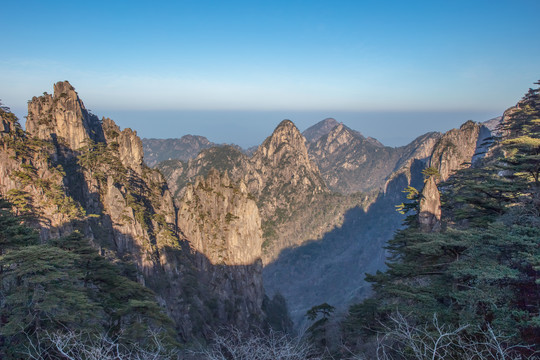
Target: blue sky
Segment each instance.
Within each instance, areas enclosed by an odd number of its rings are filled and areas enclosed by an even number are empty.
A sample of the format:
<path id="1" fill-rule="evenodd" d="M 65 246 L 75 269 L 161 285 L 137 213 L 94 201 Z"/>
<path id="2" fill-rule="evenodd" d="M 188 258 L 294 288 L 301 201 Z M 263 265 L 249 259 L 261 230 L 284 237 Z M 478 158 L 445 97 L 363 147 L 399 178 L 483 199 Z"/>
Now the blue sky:
<path id="1" fill-rule="evenodd" d="M 481 121 L 497 115 L 517 101 L 540 76 L 540 32 L 537 18 L 540 13 L 540 0 L 444 1 L 339 1 L 210 1 L 87 1 L 42 1 L 6 2 L 2 4 L 0 75 L 0 97 L 20 118 L 26 114 L 26 100 L 45 91 L 51 92 L 53 82 L 68 79 L 76 88 L 87 107 L 99 116 L 110 116 L 123 127 L 133 127 L 144 137 L 177 137 L 188 133 L 204 135 L 216 142 L 235 142 L 246 147 L 258 143 L 284 118 L 290 118 L 302 129 L 326 117 L 333 117 L 392 146 L 403 144 L 425 131 L 450 129 L 469 119 Z"/>

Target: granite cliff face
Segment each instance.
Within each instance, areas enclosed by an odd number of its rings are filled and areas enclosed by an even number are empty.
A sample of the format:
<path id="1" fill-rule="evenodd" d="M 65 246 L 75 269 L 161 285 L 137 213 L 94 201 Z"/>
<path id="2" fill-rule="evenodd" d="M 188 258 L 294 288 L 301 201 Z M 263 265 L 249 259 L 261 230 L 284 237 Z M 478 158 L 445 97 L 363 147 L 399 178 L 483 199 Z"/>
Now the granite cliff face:
<path id="1" fill-rule="evenodd" d="M 261 306 L 260 263 L 256 262 L 239 270 L 228 264 L 217 265 L 206 259 L 199 246 L 194 246 L 178 227 L 177 210 L 162 174 L 144 165 L 142 143 L 136 133 L 130 129 L 121 130 L 110 118 L 101 120 L 87 111 L 72 86 L 67 82 L 56 83 L 54 95 L 45 94 L 30 101 L 26 133 L 21 129 L 13 115 L 5 112 L 0 113 L 2 125 L 0 155 L 0 192 L 14 203 L 19 213 L 31 214 L 43 240 L 67 234 L 74 230 L 79 230 L 93 241 L 105 256 L 133 263 L 139 271 L 139 281 L 155 291 L 161 303 L 175 323 L 180 337 L 184 339 L 207 334 L 211 326 L 226 324 L 226 316 L 234 317 L 238 326 L 243 328 L 259 324 L 263 316 Z M 245 306 L 235 309 L 221 307 L 210 299 L 238 298 L 235 291 L 250 282 L 252 288 L 243 293 Z M 215 279 L 207 274 L 217 274 L 228 279 L 225 285 L 215 290 Z M 238 228 L 230 238 L 238 241 L 244 225 L 243 220 L 237 220 Z M 243 211 L 234 207 L 242 202 L 231 201 L 230 210 L 232 214 Z M 199 235 L 189 233 L 195 243 L 206 240 Z M 182 219 L 182 225 L 189 229 L 190 219 Z M 255 244 L 260 243 L 260 236 L 254 238 Z"/>
<path id="2" fill-rule="evenodd" d="M 478 139 L 480 132 L 482 126 L 471 121 L 467 121 L 458 129 L 453 129 L 445 133 L 436 145 L 430 159 L 429 166 L 437 169 L 440 175 L 442 182 L 446 180 L 456 171 L 462 168 L 468 167 L 473 157 L 476 152 Z"/>
<path id="3" fill-rule="evenodd" d="M 65 172 L 63 167 L 58 162 L 58 154 L 52 141 L 46 141 L 28 136 L 22 129 L 15 116 L 11 113 L 0 110 L 0 123 L 2 127 L 0 134 L 0 193 L 16 205 L 16 212 L 20 215 L 32 215 L 32 225 L 38 228 L 43 239 L 73 231 L 72 222 L 86 219 L 86 213 L 79 203 L 68 193 L 64 178 Z"/>
<path id="4" fill-rule="evenodd" d="M 54 85 L 54 94 L 52 95 L 46 93 L 42 96 L 33 98 L 28 104 L 28 115 L 26 125 L 27 132 L 40 139 L 57 141 L 66 145 L 69 149 L 77 150 L 88 144 L 89 139 L 95 142 L 104 141 L 103 133 L 97 117 L 87 111 L 74 89 L 67 81 L 59 82 Z"/>
<path id="5" fill-rule="evenodd" d="M 439 182 L 448 180 L 449 177 L 458 170 L 471 166 L 476 153 L 485 151 L 483 141 L 490 133 L 488 129 L 484 126 L 471 121 L 467 121 L 458 129 L 453 129 L 445 133 L 437 142 L 434 147 L 427 166 L 437 171 L 437 175 L 431 175 L 425 180 L 425 184 L 422 190 L 419 212 L 419 220 L 420 226 L 423 231 L 439 231 L 441 226 L 440 222 L 441 218 L 441 206 L 439 190 L 437 186 Z"/>
<path id="6" fill-rule="evenodd" d="M 263 237 L 263 262 L 267 263 L 275 259 L 283 249 L 300 244 L 310 239 L 319 238 L 326 232 L 343 222 L 345 209 L 368 201 L 364 194 L 345 199 L 342 195 L 330 193 L 320 175 L 317 166 L 310 160 L 305 139 L 293 123 L 288 120 L 283 120 L 250 158 L 232 146 L 220 146 L 204 150 L 195 158 L 186 163 L 177 160 L 163 162 L 157 166 L 164 173 L 177 199 L 181 198 L 186 190 L 186 184 L 194 182 L 197 176 L 206 176 L 213 168 L 221 172 L 227 171 L 232 181 L 244 183 L 251 197 L 256 200 L 262 221 Z"/>
<path id="7" fill-rule="evenodd" d="M 250 160 L 257 172 L 255 176 L 248 174 L 244 175 L 249 190 L 259 197 L 259 202 L 262 216 L 267 218 L 270 214 L 274 214 L 279 209 L 283 209 L 286 213 L 290 213 L 290 204 L 312 200 L 314 196 L 328 191 L 319 173 L 317 166 L 310 161 L 304 138 L 294 124 L 289 120 L 284 120 L 277 126 L 272 135 L 261 144 Z"/>
<path id="8" fill-rule="evenodd" d="M 243 182 L 233 184 L 227 175 L 211 169 L 206 178 L 198 177 L 194 183 L 187 186 L 183 197 L 179 203 L 178 218 L 180 227 L 197 254 L 198 267 L 202 269 L 212 290 L 213 298 L 217 308 L 216 312 L 221 322 L 245 330 L 248 325 L 257 325 L 262 323 L 261 308 L 264 296 L 262 280 L 262 242 L 261 221 L 256 203 L 251 198 Z"/>

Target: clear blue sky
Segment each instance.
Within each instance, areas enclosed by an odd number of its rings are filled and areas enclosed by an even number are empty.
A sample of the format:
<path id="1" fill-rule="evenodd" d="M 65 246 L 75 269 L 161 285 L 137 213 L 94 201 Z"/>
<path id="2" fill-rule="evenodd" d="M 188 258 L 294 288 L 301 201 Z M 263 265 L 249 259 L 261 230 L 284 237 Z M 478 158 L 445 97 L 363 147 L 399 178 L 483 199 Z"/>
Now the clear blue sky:
<path id="1" fill-rule="evenodd" d="M 371 1 L 367 0 L 293 1 L 213 1 L 6 1 L 2 3 L 0 75 L 0 98 L 21 117 L 26 114 L 26 100 L 45 91 L 51 92 L 53 82 L 69 79 L 87 106 L 99 116 L 110 116 L 123 127 L 133 127 L 144 137 L 177 137 L 189 133 L 204 135 L 217 142 L 235 142 L 246 147 L 261 142 L 283 118 L 290 118 L 302 129 L 326 117 L 333 117 L 366 134 L 373 136 L 390 145 L 399 145 L 428 130 L 447 130 L 470 118 L 480 121 L 499 114 L 517 101 L 540 76 L 540 0 Z"/>

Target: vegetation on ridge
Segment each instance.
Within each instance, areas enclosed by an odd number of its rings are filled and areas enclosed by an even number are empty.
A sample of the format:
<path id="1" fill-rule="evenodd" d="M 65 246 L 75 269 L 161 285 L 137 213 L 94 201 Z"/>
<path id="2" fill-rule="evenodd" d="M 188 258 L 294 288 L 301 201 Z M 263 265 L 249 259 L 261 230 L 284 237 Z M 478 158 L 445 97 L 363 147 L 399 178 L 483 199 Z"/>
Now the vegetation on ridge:
<path id="1" fill-rule="evenodd" d="M 497 335 L 499 350 L 487 346 L 471 359 L 519 358 L 529 356 L 538 350 L 540 333 L 540 191 L 538 176 L 540 169 L 540 123 L 540 89 L 531 89 L 513 110 L 507 112 L 501 127 L 503 135 L 492 153 L 500 154 L 484 161 L 481 167 L 462 170 L 440 186 L 443 197 L 443 231 L 428 233 L 421 231 L 416 216 L 408 216 L 405 227 L 387 245 L 389 253 L 388 270 L 367 276 L 367 280 L 373 283 L 374 297 L 352 307 L 344 325 L 349 342 L 359 348 L 377 334 L 394 334 L 384 356 L 377 352 L 377 359 L 386 359 L 391 354 L 400 359 L 422 359 L 414 349 L 420 343 L 399 338 L 399 330 L 409 326 L 411 337 L 417 330 L 437 339 L 444 327 L 457 338 L 444 349 L 432 350 L 434 358 L 464 358 L 471 344 L 491 343 L 492 334 Z M 413 203 L 400 207 L 404 210 L 417 209 L 418 195 L 410 191 Z M 379 343 L 379 350 L 385 347 Z"/>

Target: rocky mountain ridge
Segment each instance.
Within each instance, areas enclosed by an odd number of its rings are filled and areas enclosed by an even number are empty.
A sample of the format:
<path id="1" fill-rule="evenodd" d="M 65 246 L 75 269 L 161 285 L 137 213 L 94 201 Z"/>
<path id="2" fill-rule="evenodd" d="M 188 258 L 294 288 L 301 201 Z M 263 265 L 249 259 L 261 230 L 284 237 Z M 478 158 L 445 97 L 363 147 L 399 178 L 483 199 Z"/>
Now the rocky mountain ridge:
<path id="1" fill-rule="evenodd" d="M 227 259 L 217 265 L 211 262 L 213 254 L 200 244 L 208 239 L 197 238 L 195 233 L 179 229 L 178 212 L 164 178 L 159 171 L 148 168 L 143 161 L 142 141 L 132 129 L 121 130 L 110 118 L 99 119 L 87 111 L 74 89 L 67 81 L 55 84 L 53 95 L 45 94 L 28 102 L 27 132 L 23 131 L 13 114 L 4 111 L 0 114 L 2 127 L 0 135 L 0 193 L 14 203 L 18 213 L 33 218 L 32 225 L 39 229 L 43 242 L 78 230 L 91 240 L 105 257 L 134 263 L 139 273 L 139 281 L 154 291 L 167 313 L 175 323 L 179 338 L 186 340 L 195 337 L 208 335 L 211 328 L 230 323 L 242 329 L 261 325 L 264 315 L 261 308 L 264 295 L 260 278 L 260 229 L 253 217 L 258 216 L 253 203 L 246 200 L 231 202 L 228 207 L 236 226 L 234 234 L 243 234 L 245 227 L 252 228 L 254 248 L 244 247 L 246 264 L 238 268 L 238 259 Z M 242 299 L 243 307 L 236 309 L 220 307 L 217 302 L 235 304 L 238 298 L 236 290 L 245 287 Z M 225 285 L 215 289 L 215 280 L 208 274 L 217 274 L 228 279 Z M 192 220 L 182 218 L 182 225 L 188 230 Z M 208 207 L 207 213 L 216 209 Z"/>
<path id="2" fill-rule="evenodd" d="M 264 240 L 263 262 L 267 263 L 276 258 L 282 249 L 293 246 L 297 246 L 308 239 L 318 238 L 343 221 L 344 208 L 365 203 L 369 197 L 361 194 L 355 197 L 345 198 L 338 194 L 332 194 L 325 185 L 315 164 L 310 160 L 305 140 L 294 124 L 288 120 L 284 120 L 250 157 L 230 146 L 216 147 L 204 150 L 194 159 L 187 162 L 170 161 L 159 164 L 157 168 L 161 170 L 168 180 L 177 200 L 183 198 L 186 184 L 194 182 L 197 176 L 205 176 L 213 169 L 223 172 L 227 171 L 233 181 L 242 182 L 251 196 L 256 199 L 261 217 Z"/>
<path id="3" fill-rule="evenodd" d="M 198 153 L 204 149 L 205 149 L 219 145 L 210 141 L 205 136 L 191 135 L 185 135 L 178 139 L 176 138 L 163 139 L 145 138 L 142 139 L 145 161 L 148 166 L 153 167 L 158 163 L 163 161 L 177 159 L 185 161 L 195 157 Z"/>
<path id="4" fill-rule="evenodd" d="M 427 157 L 428 149 L 441 134 L 435 133 L 430 133 L 423 135 L 409 144 L 400 148 L 385 147 L 375 139 L 365 137 L 360 133 L 347 127 L 343 124 L 338 124 L 325 134 L 321 134 L 318 140 L 309 144 L 309 154 L 317 164 L 326 183 L 332 191 L 348 194 L 360 191 L 366 192 L 380 189 L 388 178 L 406 162 Z"/>
<path id="5" fill-rule="evenodd" d="M 351 208 L 346 211 L 345 220 L 342 225 L 327 233 L 321 239 L 310 241 L 299 247 L 285 250 L 275 261 L 267 265 L 263 271 L 264 283 L 269 294 L 276 292 L 282 293 L 290 303 L 291 316 L 297 325 L 305 321 L 304 314 L 315 304 L 328 302 L 340 310 L 345 310 L 350 303 L 367 296 L 370 290 L 369 284 L 364 281 L 365 272 L 373 273 L 384 268 L 386 257 L 384 246 L 400 226 L 404 216 L 395 211 L 396 205 L 408 201 L 403 190 L 411 185 L 421 192 L 420 212 L 424 214 L 425 231 L 437 230 L 437 222 L 440 217 L 440 197 L 437 185 L 441 179 L 434 177 L 426 177 L 423 171 L 431 166 L 437 171 L 441 170 L 447 177 L 470 162 L 479 148 L 479 140 L 483 136 L 481 130 L 485 128 L 480 124 L 467 122 L 458 129 L 451 130 L 444 134 L 428 133 L 416 139 L 407 149 L 407 156 L 403 156 L 398 164 L 398 169 L 388 176 L 381 191 L 374 201 L 364 208 Z"/>
<path id="6" fill-rule="evenodd" d="M 383 246 L 400 224 L 403 217 L 394 211 L 396 205 L 405 200 L 402 190 L 409 185 L 424 190 L 424 211 L 433 217 L 426 221 L 427 231 L 432 231 L 437 221 L 438 193 L 436 178 L 430 178 L 426 184 L 421 170 L 431 167 L 447 177 L 465 162 L 470 162 L 486 134 L 482 127 L 471 122 L 445 134 L 431 133 L 423 135 L 404 148 L 389 148 L 331 119 L 325 120 L 309 143 L 291 121 L 285 119 L 250 157 L 233 146 L 210 147 L 186 162 L 178 160 L 165 161 L 158 166 L 167 179 L 168 187 L 160 173 L 147 167 L 143 160 L 142 142 L 132 129 L 121 130 L 111 119 L 99 119 L 88 112 L 69 83 L 58 83 L 53 94 L 33 99 L 29 104 L 29 130 L 26 134 L 8 115 L 2 115 L 1 193 L 15 200 L 21 214 L 31 208 L 39 216 L 36 224 L 45 240 L 79 229 L 111 256 L 131 260 L 141 272 L 140 280 L 157 293 L 183 338 L 207 332 L 210 327 L 225 323 L 244 328 L 263 322 L 262 301 L 264 294 L 261 275 L 268 293 L 281 292 L 289 301 L 292 314 L 298 323 L 307 309 L 320 302 L 329 301 L 342 310 L 350 301 L 366 296 L 369 291 L 362 274 L 384 267 L 385 254 Z M 376 190 L 369 193 L 355 192 L 359 190 Z M 340 189 L 345 195 L 331 190 Z"/>

